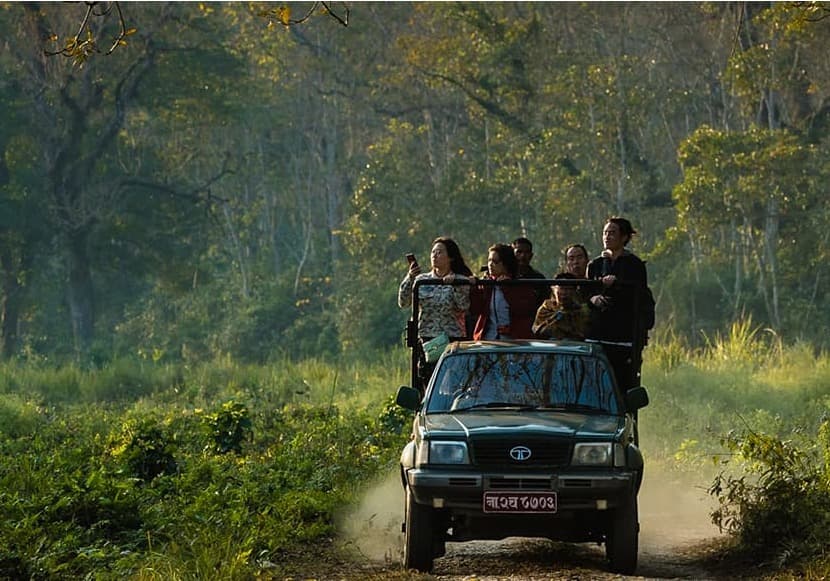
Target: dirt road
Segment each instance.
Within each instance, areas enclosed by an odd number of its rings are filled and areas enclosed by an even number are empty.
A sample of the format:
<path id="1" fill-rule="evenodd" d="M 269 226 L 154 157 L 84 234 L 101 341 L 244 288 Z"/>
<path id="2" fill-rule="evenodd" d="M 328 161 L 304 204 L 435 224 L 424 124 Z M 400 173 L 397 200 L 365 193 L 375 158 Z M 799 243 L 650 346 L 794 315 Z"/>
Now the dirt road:
<path id="1" fill-rule="evenodd" d="M 641 527 L 639 564 L 636 576 L 622 576 L 608 572 L 603 546 L 557 543 L 545 540 L 513 538 L 495 542 L 448 543 L 446 556 L 436 560 L 432 576 L 420 576 L 402 571 L 400 564 L 403 538 L 400 532 L 403 499 L 399 481 L 393 476 L 369 490 L 360 509 L 344 518 L 343 542 L 357 554 L 363 577 L 375 579 L 438 579 L 451 581 L 536 580 L 682 579 L 711 580 L 733 579 L 738 575 L 717 570 L 706 558 L 708 549 L 721 536 L 708 517 L 713 504 L 702 485 L 663 478 L 653 474 L 645 479 L 640 495 L 640 517 Z M 337 578 L 352 578 L 353 571 L 342 570 Z M 741 577 L 752 578 L 749 570 Z"/>
<path id="2" fill-rule="evenodd" d="M 699 557 L 695 554 L 683 554 L 683 547 L 667 547 L 663 550 L 645 548 L 640 554 L 637 576 L 622 576 L 608 572 L 603 547 L 599 546 L 554 543 L 542 540 L 509 539 L 498 542 L 478 542 L 450 545 L 447 557 L 437 560 L 433 574 L 438 579 L 457 581 L 463 580 L 490 581 L 508 579 L 535 581 L 588 579 L 595 580 L 630 579 L 723 579 L 718 574 L 708 571 L 699 564 Z"/>

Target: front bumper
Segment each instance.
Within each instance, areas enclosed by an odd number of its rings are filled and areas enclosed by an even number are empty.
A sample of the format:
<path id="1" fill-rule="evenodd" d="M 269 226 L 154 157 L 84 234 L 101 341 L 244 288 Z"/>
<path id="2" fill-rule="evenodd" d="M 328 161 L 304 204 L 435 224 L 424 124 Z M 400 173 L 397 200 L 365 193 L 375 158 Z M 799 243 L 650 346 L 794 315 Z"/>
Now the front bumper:
<path id="1" fill-rule="evenodd" d="M 617 469 L 597 470 L 572 470 L 553 472 L 478 472 L 466 470 L 446 470 L 430 468 L 412 468 L 405 471 L 406 481 L 417 503 L 440 509 L 448 509 L 454 513 L 479 514 L 483 512 L 483 492 L 496 490 L 538 492 L 552 491 L 557 493 L 558 503 L 557 514 L 562 517 L 569 516 L 575 512 L 588 511 L 602 511 L 615 508 L 635 491 L 637 475 L 634 471 Z"/>

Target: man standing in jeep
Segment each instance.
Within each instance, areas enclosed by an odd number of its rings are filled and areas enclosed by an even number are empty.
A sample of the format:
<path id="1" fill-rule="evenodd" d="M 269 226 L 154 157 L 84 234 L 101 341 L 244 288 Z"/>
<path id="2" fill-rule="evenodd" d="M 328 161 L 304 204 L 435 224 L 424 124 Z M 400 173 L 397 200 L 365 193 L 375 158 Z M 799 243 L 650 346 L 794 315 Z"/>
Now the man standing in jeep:
<path id="1" fill-rule="evenodd" d="M 602 282 L 601 289 L 589 299 L 593 312 L 592 323 L 586 340 L 601 343 L 613 368 L 619 385 L 626 390 L 640 385 L 641 358 L 647 330 L 640 316 L 646 307 L 647 273 L 644 262 L 625 247 L 636 232 L 628 219 L 613 216 L 607 220 L 603 230 L 603 253 L 588 264 L 587 277 Z"/>

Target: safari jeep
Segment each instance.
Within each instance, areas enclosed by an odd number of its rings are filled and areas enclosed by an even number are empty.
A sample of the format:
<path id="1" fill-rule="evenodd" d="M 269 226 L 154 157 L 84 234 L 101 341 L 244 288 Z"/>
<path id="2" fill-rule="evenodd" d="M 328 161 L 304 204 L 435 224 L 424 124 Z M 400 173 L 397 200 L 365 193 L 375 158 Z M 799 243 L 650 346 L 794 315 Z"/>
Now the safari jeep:
<path id="1" fill-rule="evenodd" d="M 425 572 L 432 570 L 434 559 L 445 554 L 445 543 L 511 537 L 541 537 L 559 541 L 604 543 L 611 571 L 631 575 L 637 566 L 639 529 L 637 496 L 643 476 L 643 459 L 636 442 L 635 412 L 649 403 L 646 390 L 640 386 L 623 394 L 615 383 L 610 366 L 600 346 L 587 342 L 531 341 L 451 342 L 441 357 L 422 397 L 418 390 L 404 386 L 398 391 L 397 404 L 416 412 L 411 440 L 402 451 L 400 467 L 405 496 L 405 567 Z"/>

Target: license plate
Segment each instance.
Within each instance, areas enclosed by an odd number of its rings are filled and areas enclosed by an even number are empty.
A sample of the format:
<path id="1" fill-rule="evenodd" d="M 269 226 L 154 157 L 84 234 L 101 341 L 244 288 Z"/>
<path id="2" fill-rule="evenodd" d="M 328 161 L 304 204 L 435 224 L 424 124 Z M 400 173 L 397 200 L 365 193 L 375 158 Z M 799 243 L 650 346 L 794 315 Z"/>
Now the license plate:
<path id="1" fill-rule="evenodd" d="M 520 492 L 498 491 L 485 491 L 483 499 L 483 512 L 488 513 L 555 513 L 557 509 L 557 492 Z"/>

